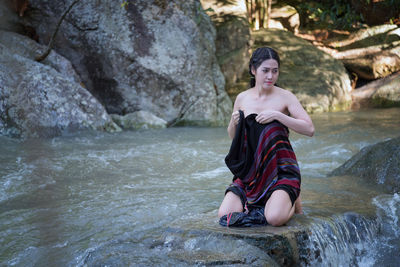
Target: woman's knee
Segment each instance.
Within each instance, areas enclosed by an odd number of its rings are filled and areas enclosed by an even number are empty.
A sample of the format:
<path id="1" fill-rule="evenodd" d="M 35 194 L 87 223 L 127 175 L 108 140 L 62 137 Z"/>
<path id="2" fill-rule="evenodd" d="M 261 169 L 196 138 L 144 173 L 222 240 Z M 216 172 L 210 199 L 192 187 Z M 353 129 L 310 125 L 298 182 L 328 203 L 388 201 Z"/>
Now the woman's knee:
<path id="1" fill-rule="evenodd" d="M 219 218 L 231 212 L 242 212 L 243 210 L 242 203 L 240 197 L 235 194 L 232 192 L 227 192 L 221 205 L 218 211 L 218 216 Z"/>
<path id="2" fill-rule="evenodd" d="M 272 194 L 269 200 L 267 201 L 264 214 L 268 223 L 273 226 L 281 226 L 285 224 L 290 219 L 294 212 L 294 208 L 289 197 L 288 193 L 282 190 L 275 190 Z"/>
<path id="3" fill-rule="evenodd" d="M 227 210 L 226 207 L 221 204 L 221 206 L 219 208 L 218 213 L 218 217 L 220 218 L 228 213 L 225 211 Z"/>
<path id="4" fill-rule="evenodd" d="M 218 211 L 218 217 L 220 218 L 225 215 L 229 213 L 229 211 L 228 213 L 225 208 L 224 210 L 221 206 Z"/>
<path id="5" fill-rule="evenodd" d="M 287 214 L 283 214 L 276 211 L 268 211 L 270 212 L 265 212 L 265 217 L 269 225 L 276 226 L 281 226 L 285 224 L 288 220 L 288 216 L 285 215 Z"/>

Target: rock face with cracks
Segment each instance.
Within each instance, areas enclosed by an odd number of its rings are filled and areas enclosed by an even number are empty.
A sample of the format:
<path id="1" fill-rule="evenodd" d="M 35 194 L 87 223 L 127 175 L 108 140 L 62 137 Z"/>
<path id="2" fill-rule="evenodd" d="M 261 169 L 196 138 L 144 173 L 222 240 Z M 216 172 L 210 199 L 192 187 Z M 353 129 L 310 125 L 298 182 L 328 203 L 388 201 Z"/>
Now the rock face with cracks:
<path id="1" fill-rule="evenodd" d="M 33 58 L 44 51 L 45 47 L 24 36 L 12 32 L 0 31 L 0 133 L 17 137 L 51 137 L 59 135 L 63 132 L 85 128 L 110 131 L 116 131 L 121 130 L 112 120 L 104 108 L 80 83 L 79 78 L 68 60 L 53 52 L 49 56 L 43 63 L 37 63 Z"/>
<path id="2" fill-rule="evenodd" d="M 101 1 L 81 1 L 75 5 L 62 24 L 55 42 L 55 50 L 70 60 L 90 92 L 96 96 L 108 112 L 123 115 L 141 110 L 149 112 L 169 122 L 181 118 L 188 123 L 213 125 L 227 123 L 232 104 L 225 91 L 225 82 L 215 55 L 215 29 L 210 19 L 203 10 L 199 1 L 166 1 L 162 0 L 144 1 L 127 1 L 126 5 L 111 0 Z M 42 43 L 48 43 L 57 21 L 66 7 L 65 2 L 34 0 L 30 2 L 31 7 L 37 10 L 32 16 L 31 25 L 35 28 Z"/>

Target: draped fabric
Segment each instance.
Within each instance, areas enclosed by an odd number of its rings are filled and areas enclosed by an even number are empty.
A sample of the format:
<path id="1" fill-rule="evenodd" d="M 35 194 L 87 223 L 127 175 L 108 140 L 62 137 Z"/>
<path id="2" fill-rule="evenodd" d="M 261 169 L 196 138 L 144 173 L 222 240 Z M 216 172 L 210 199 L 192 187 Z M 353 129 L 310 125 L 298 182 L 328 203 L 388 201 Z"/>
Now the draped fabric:
<path id="1" fill-rule="evenodd" d="M 295 154 L 289 141 L 288 137 L 289 133 L 288 128 L 276 120 L 266 124 L 260 124 L 255 119 L 258 114 L 251 114 L 244 118 L 244 112 L 240 111 L 240 117 L 232 143 L 228 154 L 224 160 L 234 176 L 232 186 L 236 186 L 243 190 L 247 199 L 247 204 L 252 205 L 265 205 L 269 193 L 283 185 L 290 188 L 294 193 L 296 199 L 300 192 L 301 177 Z"/>
<path id="2" fill-rule="evenodd" d="M 249 213 L 241 212 L 232 212 L 225 215 L 220 218 L 219 223 L 221 226 L 228 227 L 247 227 L 260 226 L 267 225 L 268 223 L 264 215 L 264 209 L 265 208 L 261 207 L 259 208 L 253 209 L 248 212 Z"/>

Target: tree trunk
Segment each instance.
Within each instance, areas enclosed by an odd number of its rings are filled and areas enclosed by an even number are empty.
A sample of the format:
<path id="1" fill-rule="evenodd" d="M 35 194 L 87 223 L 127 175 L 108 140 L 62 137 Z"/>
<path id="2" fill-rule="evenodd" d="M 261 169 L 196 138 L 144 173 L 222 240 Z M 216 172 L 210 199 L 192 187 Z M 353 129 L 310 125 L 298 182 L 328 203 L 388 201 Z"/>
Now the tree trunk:
<path id="1" fill-rule="evenodd" d="M 265 16 L 266 11 L 265 7 L 266 9 L 265 3 L 264 5 L 265 0 L 260 0 L 258 1 L 259 3 L 259 8 L 260 16 L 259 14 L 260 20 L 260 28 L 264 28 Z"/>
<path id="2" fill-rule="evenodd" d="M 256 26 L 257 19 L 257 15 L 256 4 L 257 0 L 252 0 L 252 25 L 254 29 Z"/>
<path id="3" fill-rule="evenodd" d="M 269 28 L 269 25 L 271 13 L 272 4 L 272 0 L 268 0 L 267 9 L 267 17 L 266 24 L 266 28 Z"/>
<path id="4" fill-rule="evenodd" d="M 380 96 L 379 90 L 383 90 L 387 92 L 383 93 L 387 102 L 400 102 L 399 96 L 400 76 L 400 72 L 395 73 L 389 76 L 369 83 L 357 89 L 353 90 L 352 94 L 352 98 L 353 102 L 352 105 L 352 109 L 358 109 L 362 107 L 367 107 L 371 106 L 373 98 L 379 98 Z M 379 101 L 382 102 L 382 99 Z"/>
<path id="5" fill-rule="evenodd" d="M 371 80 L 385 77 L 391 74 L 400 70 L 400 58 L 398 55 L 400 51 L 400 47 L 398 48 L 399 52 L 395 53 L 388 50 L 370 55 L 359 57 L 347 59 L 341 59 L 346 68 L 353 72 L 357 73 L 358 76 L 365 79 Z"/>
<path id="6" fill-rule="evenodd" d="M 375 54 L 381 52 L 389 47 L 400 47 L 400 41 L 395 41 L 397 42 L 394 42 L 389 45 L 385 44 L 381 45 L 368 46 L 368 47 L 352 49 L 343 51 L 339 51 L 335 49 L 325 47 L 321 49 L 332 56 L 333 57 L 340 60 L 344 59 L 348 59 L 357 58 L 369 55 Z"/>

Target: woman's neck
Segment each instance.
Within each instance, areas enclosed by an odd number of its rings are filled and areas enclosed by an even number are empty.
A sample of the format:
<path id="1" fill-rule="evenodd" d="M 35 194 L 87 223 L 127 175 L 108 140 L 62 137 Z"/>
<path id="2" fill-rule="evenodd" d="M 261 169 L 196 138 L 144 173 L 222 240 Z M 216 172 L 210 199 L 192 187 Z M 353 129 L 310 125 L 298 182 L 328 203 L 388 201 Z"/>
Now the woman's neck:
<path id="1" fill-rule="evenodd" d="M 256 91 L 257 93 L 257 97 L 262 98 L 260 97 L 267 96 L 273 93 L 274 89 L 274 86 L 273 86 L 269 88 L 264 88 L 261 86 L 255 86 Z"/>

